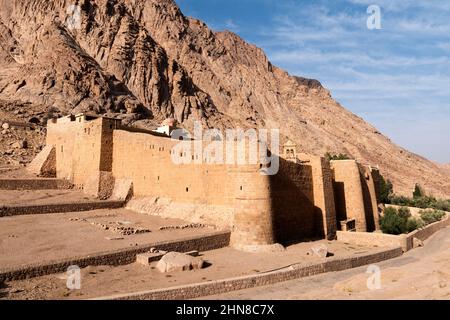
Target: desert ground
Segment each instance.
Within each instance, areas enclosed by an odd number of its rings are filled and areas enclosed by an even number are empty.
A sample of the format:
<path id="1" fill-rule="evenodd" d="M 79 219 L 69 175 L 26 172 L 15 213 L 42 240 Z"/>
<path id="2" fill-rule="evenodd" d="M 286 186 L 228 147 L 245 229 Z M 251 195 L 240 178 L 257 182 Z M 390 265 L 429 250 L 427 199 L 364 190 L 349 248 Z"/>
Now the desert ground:
<path id="1" fill-rule="evenodd" d="M 124 208 L 62 213 L 0 217 L 0 269 L 12 269 L 36 263 L 50 263 L 76 257 L 98 254 L 166 241 L 177 241 L 194 236 L 202 237 L 220 230 L 212 226 L 191 224 L 184 220 L 167 218 L 135 212 Z M 12 300 L 47 299 L 82 299 L 105 298 L 117 295 L 232 278 L 241 276 L 254 275 L 285 269 L 293 265 L 303 265 L 322 262 L 330 258 L 322 258 L 311 254 L 311 247 L 321 244 L 328 248 L 329 256 L 336 258 L 349 257 L 373 252 L 383 249 L 374 245 L 354 245 L 336 241 L 320 240 L 289 245 L 284 252 L 245 253 L 228 247 L 199 253 L 206 262 L 205 269 L 163 274 L 156 270 L 156 261 L 146 266 L 136 263 L 118 266 L 89 266 L 81 270 L 81 290 L 69 290 L 66 285 L 67 274 L 63 273 L 46 275 L 30 279 L 6 282 L 0 285 L 0 299 Z M 367 289 L 367 266 L 344 271 L 324 274 L 257 288 L 206 297 L 210 299 L 450 299 L 450 228 L 448 227 L 427 240 L 424 247 L 415 249 L 398 258 L 377 264 L 382 269 L 382 289 L 373 291 Z M 0 194 L 0 205 L 42 205 L 72 202 L 79 203 L 92 200 L 77 189 L 61 190 L 3 190 Z M 22 170 L 1 172 L 0 178 L 28 178 Z M 127 235 L 126 230 L 134 231 Z"/>
<path id="2" fill-rule="evenodd" d="M 125 209 L 117 209 L 115 210 L 98 210 L 79 213 L 73 213 L 19 216 L 15 217 L 3 217 L 0 223 L 1 227 L 0 233 L 1 245 L 0 266 L 5 267 L 48 261 L 73 257 L 135 246 L 143 244 L 184 238 L 190 236 L 210 233 L 215 230 L 210 228 L 163 230 L 158 230 L 162 227 L 170 226 L 185 225 L 185 221 L 174 219 L 164 219 L 156 216 L 140 215 Z M 135 229 L 150 231 L 144 233 L 125 236 L 112 230 L 118 226 L 131 227 Z M 104 225 L 109 226 L 110 230 L 105 230 Z"/>
<path id="3" fill-rule="evenodd" d="M 381 299 L 424 299 L 428 300 L 437 299 L 450 300 L 450 226 L 434 235 L 425 242 L 425 246 L 408 252 L 400 257 L 376 264 L 381 268 L 381 290 L 369 290 L 367 286 L 367 280 L 371 274 L 366 273 L 368 266 L 337 272 L 324 274 L 277 284 L 270 286 L 257 288 L 207 297 L 210 299 L 248 299 L 263 300 L 267 299 L 282 300 L 298 300 L 333 299 L 356 300 Z"/>
<path id="4" fill-rule="evenodd" d="M 323 241 L 305 242 L 287 247 L 286 252 L 244 253 L 229 247 L 200 253 L 206 264 L 206 268 L 187 272 L 162 274 L 155 269 L 156 262 L 147 267 L 136 263 L 123 266 L 92 266 L 82 269 L 82 290 L 69 290 L 66 286 L 67 274 L 55 274 L 26 280 L 7 282 L 0 292 L 0 299 L 87 299 L 175 286 L 196 283 L 267 272 L 285 268 L 291 265 L 315 262 L 320 262 L 321 258 L 310 255 L 309 249 L 316 244 L 325 244 L 333 255 L 337 257 L 366 253 L 379 248 L 349 245 L 335 241 Z M 178 239 L 184 235 L 202 232 L 206 230 L 166 231 L 160 231 L 128 237 L 124 240 L 110 241 L 106 240 L 106 236 L 114 236 L 111 232 L 99 230 L 88 223 L 70 222 L 75 216 L 89 220 L 98 219 L 102 220 L 114 218 L 126 219 L 130 221 L 140 221 L 140 226 L 145 226 L 154 230 L 167 223 L 179 224 L 184 222 L 171 220 L 164 222 L 161 218 L 142 215 L 133 212 L 111 211 L 107 211 L 71 214 L 58 217 L 47 216 L 46 222 L 34 223 L 31 217 L 8 218 L 7 227 L 8 232 L 2 231 L 0 238 L 6 240 L 3 244 L 9 251 L 0 259 L 0 265 L 14 266 L 30 263 L 34 260 L 45 261 L 51 259 L 114 249 L 137 244 L 148 243 L 163 239 Z M 27 233 L 18 232 L 23 225 L 30 226 Z M 57 235 L 53 232 L 57 230 L 62 231 Z M 30 243 L 29 247 L 24 246 L 24 243 Z M 14 233 L 21 236 L 14 237 Z"/>

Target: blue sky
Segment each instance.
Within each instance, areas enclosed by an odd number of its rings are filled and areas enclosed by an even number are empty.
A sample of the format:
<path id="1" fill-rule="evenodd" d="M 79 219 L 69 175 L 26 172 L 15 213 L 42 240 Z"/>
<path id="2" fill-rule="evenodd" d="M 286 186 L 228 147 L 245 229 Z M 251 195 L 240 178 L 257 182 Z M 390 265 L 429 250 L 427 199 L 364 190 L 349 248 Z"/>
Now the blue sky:
<path id="1" fill-rule="evenodd" d="M 395 142 L 418 154 L 439 162 L 450 162 L 450 1 L 444 0 L 272 0 L 176 0 L 184 14 L 201 19 L 216 31 L 225 29 L 235 32 L 248 41 L 264 49 L 272 62 L 293 74 L 320 80 L 340 103 L 374 125 Z M 371 30 L 367 29 L 368 5 L 378 5 L 381 9 L 381 30 Z"/>

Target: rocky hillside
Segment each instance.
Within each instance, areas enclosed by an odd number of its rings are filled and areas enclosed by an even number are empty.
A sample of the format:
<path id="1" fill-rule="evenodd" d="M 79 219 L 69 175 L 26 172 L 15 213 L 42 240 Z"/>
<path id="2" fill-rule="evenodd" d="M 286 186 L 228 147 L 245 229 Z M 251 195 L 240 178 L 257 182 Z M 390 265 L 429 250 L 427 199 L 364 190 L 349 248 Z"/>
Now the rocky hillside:
<path id="1" fill-rule="evenodd" d="M 346 153 L 365 163 L 379 165 L 384 175 L 393 181 L 397 192 L 409 194 L 417 181 L 431 193 L 450 197 L 450 174 L 436 164 L 397 146 L 366 122 L 342 107 L 318 81 L 294 76 L 272 65 L 261 49 L 247 43 L 231 32 L 214 32 L 199 20 L 185 17 L 172 0 L 79 0 L 79 10 L 66 0 L 0 0 L 0 99 L 12 103 L 18 103 L 25 108 L 45 106 L 43 111 L 64 114 L 88 111 L 113 115 L 140 126 L 151 126 L 172 115 L 189 128 L 194 120 L 201 120 L 205 126 L 222 128 L 231 127 L 255 127 L 280 128 L 284 139 L 288 138 L 296 142 L 303 151 L 321 155 L 327 153 Z"/>

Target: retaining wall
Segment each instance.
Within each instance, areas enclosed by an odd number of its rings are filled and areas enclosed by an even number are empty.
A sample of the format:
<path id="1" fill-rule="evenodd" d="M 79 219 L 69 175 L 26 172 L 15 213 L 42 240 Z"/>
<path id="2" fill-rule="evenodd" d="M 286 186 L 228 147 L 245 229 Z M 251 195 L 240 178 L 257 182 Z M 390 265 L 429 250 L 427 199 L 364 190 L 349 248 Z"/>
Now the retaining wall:
<path id="1" fill-rule="evenodd" d="M 406 243 L 405 246 L 407 250 L 411 250 L 414 246 L 413 245 L 413 239 L 416 238 L 422 241 L 426 240 L 428 238 L 435 233 L 441 229 L 446 228 L 444 227 L 450 226 L 450 214 L 448 214 L 445 218 L 440 221 L 436 222 L 418 230 L 416 230 L 406 235 L 405 240 Z"/>
<path id="2" fill-rule="evenodd" d="M 212 295 L 235 291 L 274 284 L 299 278 L 306 277 L 328 272 L 332 272 L 345 270 L 379 262 L 401 256 L 402 254 L 402 248 L 398 247 L 392 249 L 382 250 L 368 254 L 348 257 L 344 258 L 330 258 L 322 263 L 295 265 L 283 270 L 276 271 L 257 275 L 246 276 L 196 284 L 154 290 L 99 298 L 95 300 L 169 300 L 192 299 Z"/>
<path id="3" fill-rule="evenodd" d="M 135 263 L 137 254 L 148 252 L 152 248 L 166 251 L 187 252 L 195 250 L 200 251 L 206 251 L 213 250 L 229 246 L 230 238 L 230 232 L 216 232 L 207 235 L 185 238 L 174 241 L 169 241 L 161 242 L 134 247 L 76 257 L 51 261 L 37 264 L 24 265 L 12 268 L 0 268 L 0 282 L 5 281 L 12 281 L 25 279 L 52 274 L 66 272 L 69 266 L 76 265 L 82 268 L 89 266 L 111 265 L 115 266 Z"/>
<path id="4" fill-rule="evenodd" d="M 71 183 L 65 180 L 59 179 L 0 179 L 0 190 L 42 190 L 65 189 L 69 189 L 73 186 Z"/>
<path id="5" fill-rule="evenodd" d="M 424 241 L 436 232 L 450 225 L 450 217 L 448 213 L 447 215 L 443 220 L 436 222 L 418 230 L 416 230 L 408 234 L 396 235 L 392 235 L 380 233 L 350 232 L 337 231 L 337 241 L 354 244 L 384 246 L 390 246 L 395 247 L 399 246 L 406 252 L 414 248 L 413 241 L 414 238 Z"/>
<path id="6" fill-rule="evenodd" d="M 11 205 L 0 207 L 0 217 L 16 216 L 21 215 L 30 215 L 43 214 L 58 213 L 75 212 L 79 212 L 103 209 L 113 209 L 122 208 L 126 202 L 122 201 L 85 201 L 87 202 L 71 203 L 52 204 L 40 205 Z"/>

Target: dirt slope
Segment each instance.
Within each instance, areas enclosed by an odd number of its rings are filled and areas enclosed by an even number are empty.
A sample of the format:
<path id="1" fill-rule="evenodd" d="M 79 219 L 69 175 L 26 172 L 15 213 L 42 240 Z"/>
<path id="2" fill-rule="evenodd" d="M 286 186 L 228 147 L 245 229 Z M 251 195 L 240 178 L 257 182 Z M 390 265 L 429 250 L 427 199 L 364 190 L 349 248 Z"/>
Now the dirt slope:
<path id="1" fill-rule="evenodd" d="M 450 173 L 438 165 L 395 145 L 375 128 L 341 106 L 318 81 L 293 76 L 272 65 L 261 49 L 247 43 L 231 32 L 214 32 L 201 21 L 185 17 L 172 0 L 80 0 L 79 20 L 73 20 L 75 10 L 71 10 L 67 0 L 0 0 L 0 100 L 27 106 L 41 105 L 48 110 L 64 114 L 88 111 L 118 116 L 127 122 L 143 126 L 152 126 L 169 116 L 174 116 L 188 129 L 194 120 L 201 120 L 205 126 L 222 128 L 239 126 L 244 128 L 255 127 L 280 128 L 284 139 L 289 138 L 297 143 L 302 151 L 322 155 L 326 152 L 341 152 L 349 154 L 364 163 L 379 165 L 384 175 L 393 181 L 397 192 L 411 194 L 415 183 L 421 183 L 431 194 L 450 196 Z"/>

